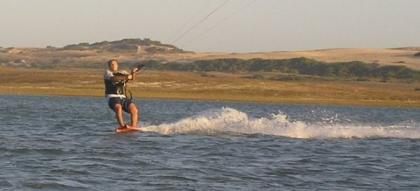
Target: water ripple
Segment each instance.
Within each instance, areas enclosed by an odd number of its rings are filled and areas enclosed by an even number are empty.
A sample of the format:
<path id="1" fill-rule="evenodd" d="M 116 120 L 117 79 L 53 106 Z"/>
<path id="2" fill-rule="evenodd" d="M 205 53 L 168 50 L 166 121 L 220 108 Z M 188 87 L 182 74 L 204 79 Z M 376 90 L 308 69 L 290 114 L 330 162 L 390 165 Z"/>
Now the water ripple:
<path id="1" fill-rule="evenodd" d="M 147 133 L 116 134 L 112 131 L 116 125 L 113 116 L 101 99 L 92 98 L 38 97 L 12 97 L 0 96 L 0 164 L 0 190 L 224 190 L 410 190 L 420 190 L 420 159 L 419 118 L 420 111 L 415 109 L 361 108 L 307 106 L 276 106 L 251 104 L 201 103 L 182 101 L 141 101 L 140 106 Z"/>

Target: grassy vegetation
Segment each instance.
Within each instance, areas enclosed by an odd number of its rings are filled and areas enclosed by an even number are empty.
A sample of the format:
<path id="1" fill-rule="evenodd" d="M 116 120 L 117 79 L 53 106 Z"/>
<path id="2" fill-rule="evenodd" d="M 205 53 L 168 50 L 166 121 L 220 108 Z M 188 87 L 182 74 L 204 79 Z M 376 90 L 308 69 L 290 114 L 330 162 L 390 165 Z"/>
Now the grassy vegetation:
<path id="1" fill-rule="evenodd" d="M 238 59 L 224 59 L 200 60 L 189 63 L 163 63 L 156 61 L 148 61 L 147 64 L 149 68 L 157 70 L 177 71 L 226 72 L 232 73 L 245 72 L 272 72 L 284 74 L 314 76 L 341 79 L 353 79 L 360 80 L 379 79 L 385 81 L 392 79 L 413 80 L 420 81 L 420 72 L 406 67 L 407 66 L 399 66 L 395 65 L 391 66 L 381 66 L 377 64 L 370 64 L 358 61 L 337 63 L 327 63 L 302 57 L 301 58 L 283 59 L 279 60 L 259 59 L 252 59 L 248 60 Z"/>
<path id="2" fill-rule="evenodd" d="M 92 44 L 86 43 L 73 44 L 65 46 L 60 50 L 93 50 L 98 51 L 121 52 L 128 52 L 132 51 L 136 52 L 139 45 L 140 46 L 148 46 L 147 52 L 151 53 L 164 52 L 182 52 L 184 51 L 172 45 L 167 44 L 163 44 L 159 41 L 155 41 L 147 38 L 143 39 L 124 39 L 116 41 L 105 41 L 93 43 Z"/>
<path id="3" fill-rule="evenodd" d="M 183 99 L 277 103 L 362 105 L 381 106 L 420 107 L 420 71 L 416 70 L 418 62 L 412 50 L 327 50 L 299 52 L 240 54 L 214 54 L 186 52 L 174 46 L 147 39 L 122 39 L 124 40 L 74 44 L 59 48 L 52 47 L 42 48 L 12 48 L 0 49 L 0 94 L 95 96 L 104 96 L 102 73 L 109 58 L 118 58 L 123 69 L 147 61 L 146 69 L 135 82 L 130 84 L 131 89 L 137 98 Z M 384 55 L 388 59 L 381 59 Z"/>
<path id="4" fill-rule="evenodd" d="M 247 78 L 249 74 L 202 73 L 157 71 L 146 71 L 142 72 L 134 82 L 129 85 L 137 99 L 153 98 L 168 99 L 182 99 L 228 101 L 260 102 L 269 103 L 315 104 L 354 105 L 407 107 L 420 107 L 420 94 L 416 89 L 420 88 L 420 82 L 404 83 L 397 82 L 389 83 L 362 81 L 327 81 L 323 80 L 281 81 L 254 79 Z M 0 94 L 48 95 L 89 96 L 103 96 L 103 70 L 91 69 L 54 70 L 10 68 L 0 67 Z"/>
<path id="5" fill-rule="evenodd" d="M 415 70 L 401 65 L 385 65 L 371 64 L 358 61 L 346 62 L 328 63 L 302 57 L 303 58 L 281 59 L 274 60 L 266 59 L 251 59 L 247 60 L 239 59 L 220 59 L 200 60 L 189 62 L 170 62 L 154 60 L 145 61 L 139 60 L 124 60 L 120 63 L 123 67 L 127 67 L 135 65 L 139 63 L 146 63 L 148 70 L 169 71 L 196 72 L 213 72 L 236 73 L 248 73 L 254 75 L 253 77 L 261 79 L 282 80 L 286 79 L 291 80 L 296 80 L 312 78 L 321 78 L 334 80 L 377 81 L 403 80 L 406 81 L 420 81 L 420 71 Z M 47 69 L 87 68 L 94 69 L 103 69 L 108 58 L 102 58 L 99 56 L 87 56 L 91 53 L 81 52 L 66 52 L 67 55 L 71 54 L 71 57 L 65 57 L 59 54 L 29 63 L 23 62 L 24 59 L 17 59 L 6 61 L 0 59 L 0 63 L 9 63 L 10 66 L 16 66 Z"/>

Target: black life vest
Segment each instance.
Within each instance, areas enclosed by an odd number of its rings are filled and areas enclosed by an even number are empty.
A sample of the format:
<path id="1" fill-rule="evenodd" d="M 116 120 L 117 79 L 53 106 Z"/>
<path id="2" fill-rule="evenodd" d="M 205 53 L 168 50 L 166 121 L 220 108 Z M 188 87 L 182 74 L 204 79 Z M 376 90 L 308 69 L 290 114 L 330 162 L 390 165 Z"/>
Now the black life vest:
<path id="1" fill-rule="evenodd" d="M 109 94 L 124 95 L 125 85 L 125 81 L 117 82 L 115 82 L 111 79 L 104 79 L 105 87 L 105 94 L 107 95 Z"/>

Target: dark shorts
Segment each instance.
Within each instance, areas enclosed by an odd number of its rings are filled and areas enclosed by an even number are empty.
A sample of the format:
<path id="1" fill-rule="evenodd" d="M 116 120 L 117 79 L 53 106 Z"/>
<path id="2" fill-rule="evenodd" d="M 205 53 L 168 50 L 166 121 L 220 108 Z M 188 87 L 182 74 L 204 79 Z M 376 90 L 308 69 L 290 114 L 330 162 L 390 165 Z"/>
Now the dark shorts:
<path id="1" fill-rule="evenodd" d="M 114 112 L 115 110 L 115 105 L 117 104 L 121 104 L 124 111 L 128 113 L 130 113 L 129 108 L 129 107 L 131 103 L 135 104 L 130 100 L 128 100 L 124 98 L 109 98 L 108 105 Z"/>

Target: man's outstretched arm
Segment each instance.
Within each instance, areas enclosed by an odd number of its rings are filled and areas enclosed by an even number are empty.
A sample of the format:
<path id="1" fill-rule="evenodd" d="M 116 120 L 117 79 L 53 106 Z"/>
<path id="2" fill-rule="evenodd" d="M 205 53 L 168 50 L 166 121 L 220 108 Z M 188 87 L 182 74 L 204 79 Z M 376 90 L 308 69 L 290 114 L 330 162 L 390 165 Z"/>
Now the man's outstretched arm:
<path id="1" fill-rule="evenodd" d="M 128 80 L 135 80 L 136 73 L 141 70 L 139 69 L 141 68 L 135 67 L 137 68 L 133 68 L 131 71 L 131 73 L 132 74 L 128 75 Z"/>

